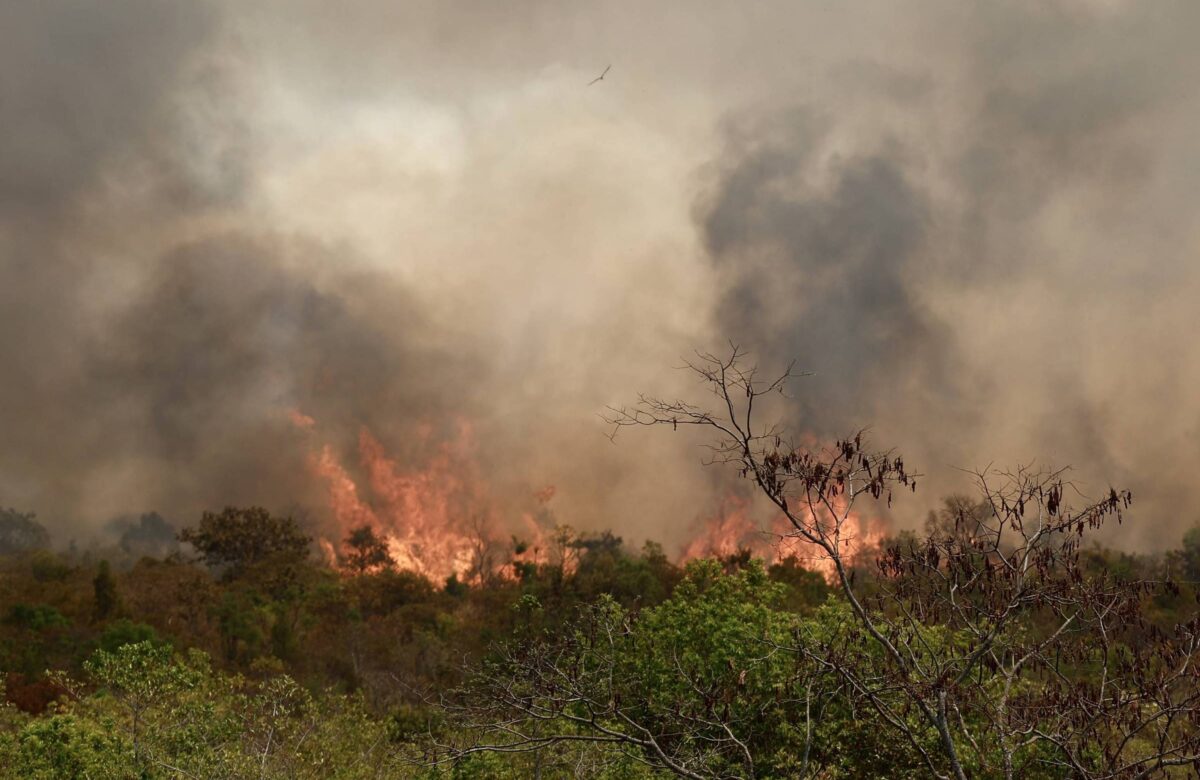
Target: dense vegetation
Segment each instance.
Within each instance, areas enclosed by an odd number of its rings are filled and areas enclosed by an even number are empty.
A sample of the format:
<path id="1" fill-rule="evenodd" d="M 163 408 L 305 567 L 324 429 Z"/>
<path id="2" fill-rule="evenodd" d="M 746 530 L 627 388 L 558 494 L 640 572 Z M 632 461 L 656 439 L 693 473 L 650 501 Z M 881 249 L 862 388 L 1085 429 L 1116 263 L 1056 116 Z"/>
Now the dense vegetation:
<path id="1" fill-rule="evenodd" d="M 0 519 L 4 550 L 0 597 L 0 664 L 6 672 L 0 748 L 5 776 L 35 778 L 224 777 L 638 777 L 673 772 L 653 751 L 663 748 L 677 768 L 701 777 L 924 777 L 930 774 L 918 750 L 812 656 L 793 651 L 797 645 L 831 648 L 883 665 L 836 589 L 792 560 L 765 569 L 746 554 L 677 567 L 654 544 L 634 553 L 613 536 L 569 536 L 567 561 L 513 564 L 510 574 L 475 583 L 432 583 L 372 555 L 372 535 L 362 533 L 339 571 L 313 562 L 295 525 L 263 511 L 228 511 L 207 516 L 185 534 L 197 552 L 191 561 L 156 535 L 146 541 L 160 553 L 140 556 L 135 532 L 109 550 L 53 554 L 46 531 L 30 516 L 7 510 Z M 1146 621 L 1129 637 L 1133 642 L 1193 619 L 1200 571 L 1200 529 L 1195 529 L 1167 556 L 1138 556 L 1090 546 L 1080 558 L 1086 577 L 1173 582 L 1171 590 L 1144 591 Z M 1037 747 L 1016 754 L 1019 773 L 1036 777 L 1072 776 Z M 998 749 L 983 745 L 967 759 L 973 776 L 1001 776 Z M 931 534 L 961 516 L 965 500 L 956 498 L 928 522 Z M 931 624 L 924 641 L 945 646 L 961 639 Z M 589 711 L 600 717 L 599 731 L 578 716 Z M 878 567 L 864 564 L 857 575 L 870 580 Z M 1077 674 L 1096 671 L 1077 658 Z M 513 753 L 481 749 L 509 743 Z M 1038 630 L 1031 617 L 1021 630 Z"/>
<path id="2" fill-rule="evenodd" d="M 1116 488 L 1089 499 L 1073 489 L 1062 471 L 1032 468 L 976 473 L 975 495 L 950 497 L 923 528 L 857 551 L 850 545 L 858 512 L 916 488 L 917 478 L 893 452 L 871 450 L 862 434 L 821 447 L 789 441 L 778 427 L 759 428 L 754 411 L 782 390 L 788 375 L 764 383 L 734 349 L 727 359 L 703 354 L 690 367 L 717 402 L 715 409 L 643 396 L 635 407 L 609 410 L 612 426 L 690 426 L 710 434 L 712 459 L 735 467 L 785 524 L 785 542 L 819 556 L 828 580 L 791 557 L 767 568 L 747 552 L 677 566 L 653 543 L 634 553 L 611 534 L 581 536 L 562 526 L 539 556 L 514 537 L 508 557 L 438 583 L 397 567 L 383 538 L 370 526 L 349 529 L 336 565 L 318 564 L 298 523 L 258 507 L 208 512 L 177 535 L 154 513 L 119 525 L 120 541 L 112 550 L 49 552 L 50 536 L 34 517 L 10 509 L 0 513 L 0 653 L 6 703 L 0 715 L 0 772 L 23 778 L 565 777 L 588 778 L 1088 778 L 1194 777 L 1200 769 L 1200 527 L 1186 533 L 1178 549 L 1160 557 L 1114 552 L 1089 540 L 1108 520 L 1122 521 L 1133 496 Z"/>

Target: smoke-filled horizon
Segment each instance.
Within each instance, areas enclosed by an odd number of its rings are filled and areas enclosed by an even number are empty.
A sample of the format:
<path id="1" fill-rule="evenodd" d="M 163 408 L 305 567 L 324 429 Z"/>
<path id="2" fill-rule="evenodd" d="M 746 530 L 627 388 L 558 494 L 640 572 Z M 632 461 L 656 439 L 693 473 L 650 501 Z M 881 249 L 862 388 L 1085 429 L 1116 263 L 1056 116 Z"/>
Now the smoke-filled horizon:
<path id="1" fill-rule="evenodd" d="M 1072 0 L 1020 3 L 680 3 L 192 2 L 52 2 L 0 7 L 0 273 L 0 505 L 35 511 L 57 536 L 86 535 L 119 516 L 155 510 L 182 524 L 225 504 L 299 508 L 327 523 L 330 487 L 313 464 L 327 450 L 354 474 L 365 431 L 401 467 L 421 469 L 446 441 L 464 453 L 497 502 L 517 513 L 548 505 L 559 523 L 678 544 L 729 488 L 728 476 L 701 467 L 696 441 L 664 431 L 626 431 L 610 443 L 598 413 L 643 393 L 692 398 L 700 392 L 677 367 L 681 355 L 736 340 L 769 370 L 799 361 L 790 424 L 820 438 L 868 427 L 879 446 L 896 448 L 928 478 L 898 522 L 914 523 L 942 494 L 964 487 L 960 468 L 1027 463 L 1070 464 L 1084 489 L 1132 488 L 1135 519 L 1109 538 L 1147 550 L 1171 545 L 1200 515 L 1192 477 L 1200 468 L 1200 224 L 1196 4 Z"/>

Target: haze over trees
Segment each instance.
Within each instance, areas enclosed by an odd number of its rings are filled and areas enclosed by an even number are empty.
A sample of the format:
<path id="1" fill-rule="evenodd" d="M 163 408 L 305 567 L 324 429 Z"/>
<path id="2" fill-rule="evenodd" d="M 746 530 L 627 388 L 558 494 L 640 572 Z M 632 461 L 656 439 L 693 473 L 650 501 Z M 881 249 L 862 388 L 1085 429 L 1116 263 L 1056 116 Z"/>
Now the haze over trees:
<path id="1" fill-rule="evenodd" d="M 1200 0 L 753 0 L 437 2 L 433 0 L 0 0 L 0 779 L 485 778 L 628 780 L 663 778 L 1199 780 L 1200 475 Z M 789 361 L 813 377 L 792 383 Z"/>
<path id="2" fill-rule="evenodd" d="M 179 535 L 180 541 L 190 544 L 199 554 L 201 560 L 209 566 L 223 569 L 228 577 L 235 578 L 256 566 L 273 559 L 285 562 L 303 558 L 307 553 L 311 538 L 301 532 L 292 518 L 275 516 L 262 507 L 239 508 L 227 507 L 219 513 L 204 512 L 197 527 L 184 529 Z"/>
<path id="3" fill-rule="evenodd" d="M 349 529 L 337 564 L 318 563 L 296 521 L 256 506 L 208 512 L 178 534 L 192 555 L 147 556 L 120 570 L 86 553 L 54 554 L 30 515 L 9 510 L 4 517 L 12 540 L 2 561 L 0 647 L 6 704 L 0 714 L 0 775 L 18 777 L 355 777 L 1029 778 L 1183 778 L 1200 769 L 1199 526 L 1165 556 L 1110 551 L 1088 540 L 1105 522 L 1121 522 L 1133 496 L 1116 488 L 1089 499 L 1077 494 L 1063 471 L 1030 468 L 977 473 L 977 494 L 949 496 L 919 532 L 904 531 L 870 549 L 852 548 L 856 514 L 903 501 L 920 479 L 895 452 L 874 450 L 861 432 L 824 446 L 792 441 L 782 427 L 763 426 L 756 416 L 786 387 L 788 375 L 763 380 L 736 349 L 728 356 L 701 355 L 690 367 L 712 406 L 647 397 L 608 416 L 617 428 L 691 428 L 709 433 L 711 459 L 749 481 L 789 524 L 789 537 L 824 556 L 826 577 L 792 556 L 766 566 L 748 551 L 677 565 L 653 542 L 635 552 L 611 534 L 580 534 L 560 525 L 544 552 L 515 537 L 495 570 L 435 582 L 396 567 L 383 536 L 369 525 Z"/>
<path id="4" fill-rule="evenodd" d="M 49 532 L 36 521 L 34 513 L 23 513 L 11 508 L 0 508 L 0 554 L 11 555 L 23 553 L 47 547 L 49 543 Z"/>
<path id="5" fill-rule="evenodd" d="M 880 773 L 895 776 L 902 765 L 938 777 L 998 776 L 1133 777 L 1168 773 L 1171 767 L 1200 767 L 1199 684 L 1200 619 L 1193 612 L 1175 625 L 1155 625 L 1146 618 L 1158 599 L 1179 595 L 1179 586 L 1164 575 L 1143 579 L 1087 570 L 1083 536 L 1122 516 L 1133 496 L 1116 489 L 1072 507 L 1073 487 L 1061 471 L 1028 468 L 975 474 L 979 499 L 954 498 L 930 520 L 926 537 L 894 540 L 878 552 L 872 578 L 857 577 L 845 546 L 863 502 L 887 502 L 916 488 L 916 478 L 895 453 L 871 450 L 862 433 L 824 447 L 805 446 L 754 416 L 765 396 L 783 393 L 791 373 L 762 380 L 735 347 L 727 357 L 703 354 L 687 365 L 716 403 L 710 406 L 643 396 L 636 406 L 612 410 L 608 420 L 616 427 L 698 427 L 712 432 L 711 460 L 736 468 L 788 519 L 790 537 L 819 549 L 831 564 L 838 605 L 821 613 L 832 624 L 786 627 L 743 614 L 745 625 L 721 643 L 726 668 L 698 654 L 699 636 L 671 639 L 667 628 L 651 628 L 653 638 L 640 635 L 666 609 L 651 610 L 636 621 L 612 609 L 593 610 L 570 632 L 512 646 L 500 666 L 485 667 L 483 695 L 466 722 L 491 726 L 492 741 L 457 748 L 458 753 L 541 749 L 556 742 L 590 739 L 625 747 L 650 765 L 684 777 L 819 776 L 842 758 L 821 742 L 828 706 L 871 714 L 872 729 L 908 755 Z M 778 756 L 757 741 L 775 720 L 791 728 L 790 750 Z M 751 681 L 761 683 L 779 661 L 788 671 L 756 696 Z M 695 613 L 681 624 L 719 635 L 721 628 Z M 651 700 L 638 695 L 666 679 L 681 687 Z"/>

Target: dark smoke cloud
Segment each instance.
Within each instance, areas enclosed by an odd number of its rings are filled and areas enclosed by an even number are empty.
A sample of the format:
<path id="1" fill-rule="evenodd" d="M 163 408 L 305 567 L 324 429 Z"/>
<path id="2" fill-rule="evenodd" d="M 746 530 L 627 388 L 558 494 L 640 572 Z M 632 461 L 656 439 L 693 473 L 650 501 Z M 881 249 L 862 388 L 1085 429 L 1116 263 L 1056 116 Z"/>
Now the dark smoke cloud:
<path id="1" fill-rule="evenodd" d="M 306 469 L 314 441 L 349 457 L 364 425 L 404 462 L 421 462 L 420 426 L 475 422 L 481 464 L 500 494 L 524 495 L 552 483 L 557 520 L 673 542 L 723 489 L 683 436 L 603 437 L 595 412 L 644 391 L 676 397 L 694 392 L 684 375 L 666 369 L 692 348 L 734 338 L 775 366 L 793 357 L 814 374 L 796 387 L 795 423 L 824 436 L 864 425 L 933 475 L 994 460 L 1073 462 L 1088 485 L 1129 484 L 1150 527 L 1171 529 L 1134 542 L 1163 545 L 1197 512 L 1189 490 L 1200 456 L 1197 187 L 1196 4 L 1085 0 L 985 5 L 932 0 L 906 4 L 684 3 L 402 3 L 57 1 L 0 8 L 0 359 L 0 504 L 37 510 L 61 538 L 103 527 L 110 517 L 156 509 L 178 524 L 228 502 L 307 507 L 323 522 L 323 487 Z M 293 409 L 317 420 L 307 434 L 288 420 Z M 932 480 L 927 500 L 960 483 Z M 584 86 L 611 62 L 605 83 Z"/>
<path id="2" fill-rule="evenodd" d="M 944 405 L 958 396 L 950 361 L 950 330 L 922 304 L 913 278 L 922 273 L 921 258 L 927 249 L 930 203 L 911 181 L 902 162 L 879 153 L 838 162 L 821 182 L 812 181 L 821 132 L 810 115 L 794 111 L 757 120 L 755 128 L 733 128 L 714 192 L 700 209 L 706 244 L 721 275 L 723 291 L 716 313 L 722 331 L 737 344 L 760 345 L 758 361 L 778 367 L 794 359 L 801 371 L 811 367 L 820 373 L 816 381 L 801 382 L 796 424 L 823 436 L 845 435 L 887 411 L 887 398 L 908 391 L 897 384 L 904 377 L 914 377 L 923 392 Z"/>
<path id="3" fill-rule="evenodd" d="M 97 346 L 87 383 L 99 407 L 110 414 L 102 429 L 118 434 L 107 441 L 108 458 L 150 459 L 158 476 L 145 492 L 158 505 L 176 504 L 183 498 L 189 508 L 258 501 L 281 507 L 289 502 L 320 500 L 307 478 L 306 453 L 288 413 L 303 410 L 341 433 L 343 447 L 349 449 L 360 425 L 391 436 L 403 433 L 405 417 L 396 409 L 417 409 L 434 418 L 471 410 L 450 405 L 463 398 L 444 389 L 462 386 L 471 357 L 419 343 L 429 337 L 420 306 L 404 291 L 379 278 L 339 279 L 334 289 L 318 289 L 304 267 L 287 266 L 276 256 L 281 247 L 268 241 L 230 235 L 181 246 L 159 260 L 144 289 Z M 320 248 L 300 247 L 303 256 L 321 256 Z"/>
<path id="4" fill-rule="evenodd" d="M 1177 143 L 1179 132 L 1196 125 L 1197 94 L 1180 63 L 1196 59 L 1182 31 L 1195 22 L 1195 6 L 1021 4 L 978 7 L 963 20 L 963 50 L 934 51 L 907 63 L 838 68 L 838 91 L 796 107 L 735 113 L 697 213 L 709 255 L 725 286 L 715 310 L 720 329 L 745 344 L 758 344 L 774 365 L 791 355 L 817 375 L 804 382 L 798 409 L 803 426 L 830 437 L 874 424 L 878 438 L 907 450 L 932 471 L 1032 461 L 1074 466 L 1084 489 L 1105 488 L 1108 480 L 1133 487 L 1143 500 L 1138 516 L 1152 525 L 1197 516 L 1181 464 L 1195 464 L 1196 447 L 1179 440 L 1196 429 L 1197 405 L 1150 411 L 1175 383 L 1194 381 L 1196 352 L 1167 323 L 1193 330 L 1199 323 L 1170 286 L 1196 291 L 1194 210 L 1175 200 L 1179 164 L 1195 171 L 1195 153 Z M 836 106 L 874 99 L 870 129 L 839 116 Z M 1142 383 L 1133 376 L 1167 370 L 1168 382 Z M 963 481 L 944 477 L 933 479 L 934 491 L 956 489 Z M 1168 541 L 1143 524 L 1134 539 Z M 1183 244 L 1171 247 L 1157 231 L 1166 229 Z M 1138 321 L 1137 310 L 1155 311 L 1155 321 Z"/>
<path id="5" fill-rule="evenodd" d="M 0 455 L 0 488 L 6 501 L 34 507 L 61 536 L 77 533 L 122 510 L 158 507 L 187 522 L 201 510 L 230 503 L 318 504 L 323 495 L 308 473 L 306 447 L 287 413 L 294 409 L 321 416 L 331 425 L 334 443 L 348 450 L 360 425 L 395 435 L 406 427 L 395 409 L 418 409 L 437 418 L 454 399 L 440 387 L 461 385 L 470 357 L 460 343 L 444 349 L 425 323 L 421 305 L 398 283 L 377 273 L 321 273 L 353 252 L 237 220 L 250 167 L 247 150 L 253 143 L 239 119 L 221 114 L 239 107 L 232 51 L 224 47 L 217 10 L 204 4 L 116 3 L 104 6 L 54 2 L 8 7 L 2 12 L 4 92 L 0 103 L 7 140 L 0 152 L 0 222 L 3 226 L 0 349 L 8 368 L 0 395 L 4 434 Z"/>
<path id="6" fill-rule="evenodd" d="M 166 105 L 184 67 L 210 36 L 214 20 L 204 4 L 175 5 L 129 0 L 104 6 L 67 2 L 8 4 L 0 11 L 5 39 L 2 55 L 6 142 L 0 153 L 0 180 L 5 182 L 3 197 L 5 222 L 22 217 L 36 222 L 69 218 L 71 207 L 81 207 L 113 164 L 139 162 L 142 146 L 157 144 L 168 120 Z"/>
<path id="7" fill-rule="evenodd" d="M 12 499 L 36 502 L 48 495 L 70 493 L 87 468 L 104 458 L 103 450 L 90 452 L 85 440 L 93 435 L 88 429 L 80 344 L 91 331 L 93 304 L 86 280 L 122 272 L 119 263 L 90 251 L 88 233 L 106 228 L 87 224 L 121 169 L 131 173 L 129 183 L 157 185 L 170 174 L 141 151 L 160 146 L 170 121 L 167 101 L 185 65 L 203 44 L 214 21 L 199 4 L 185 8 L 135 2 L 103 6 L 52 2 L 33 4 L 6 4 L 0 12 L 0 123 L 5 129 L 5 142 L 0 149 L 0 351 L 6 366 L 0 397 L 4 443 L 0 450 L 0 489 Z"/>

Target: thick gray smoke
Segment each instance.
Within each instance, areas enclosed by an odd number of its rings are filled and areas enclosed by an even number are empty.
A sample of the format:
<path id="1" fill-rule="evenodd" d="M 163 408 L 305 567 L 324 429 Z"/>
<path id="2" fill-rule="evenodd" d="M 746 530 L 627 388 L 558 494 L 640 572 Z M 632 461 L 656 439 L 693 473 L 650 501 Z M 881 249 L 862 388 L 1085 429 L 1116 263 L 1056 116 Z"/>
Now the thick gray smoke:
<path id="1" fill-rule="evenodd" d="M 931 207 L 928 198 L 911 183 L 903 163 L 883 154 L 867 154 L 836 163 L 824 182 L 811 183 L 821 140 L 809 115 L 796 111 L 768 117 L 756 126 L 735 128 L 718 185 L 702 212 L 706 243 L 722 275 L 723 291 L 715 313 L 722 330 L 736 343 L 761 345 L 757 360 L 775 368 L 795 359 L 800 369 L 817 371 L 816 381 L 798 381 L 795 423 L 823 436 L 843 435 L 869 423 L 878 413 L 888 414 L 888 404 L 917 391 L 944 408 L 960 396 L 949 361 L 954 357 L 950 328 L 935 317 L 920 299 L 921 253 L 927 249 Z"/>
<path id="2" fill-rule="evenodd" d="M 420 431 L 473 422 L 479 463 L 499 496 L 527 496 L 553 483 L 558 521 L 674 542 L 722 489 L 684 438 L 646 431 L 608 443 L 595 412 L 643 391 L 678 397 L 694 390 L 671 366 L 688 350 L 735 338 L 770 367 L 793 357 L 814 374 L 798 383 L 794 423 L 828 436 L 864 425 L 933 476 L 925 500 L 961 485 L 951 467 L 1038 460 L 1073 464 L 1087 488 L 1129 485 L 1140 500 L 1132 543 L 1166 545 L 1198 514 L 1190 477 L 1200 466 L 1198 187 L 1197 5 L 1076 0 L 1047 3 L 677 3 L 405 3 L 54 1 L 0 7 L 0 358 L 0 503 L 37 511 L 61 539 L 152 508 L 179 523 L 224 503 L 307 507 L 319 521 L 328 513 L 324 486 L 308 467 L 313 447 L 329 444 L 353 470 L 355 441 L 365 426 L 401 461 L 419 465 L 428 452 Z M 611 62 L 605 82 L 585 85 Z"/>
<path id="3" fill-rule="evenodd" d="M 882 443 L 899 446 L 935 475 L 934 490 L 956 487 L 947 467 L 1026 463 L 1073 464 L 1082 489 L 1098 491 L 1111 482 L 1132 487 L 1142 500 L 1133 537 L 1159 530 L 1197 517 L 1189 470 L 1199 465 L 1194 437 L 1200 407 L 1188 389 L 1197 379 L 1196 234 L 1196 153 L 1182 140 L 1200 117 L 1197 90 L 1185 73 L 1198 63 L 1185 31 L 1200 19 L 1193 4 L 1062 4 L 980 6 L 970 12 L 933 14 L 919 22 L 932 45 L 909 60 L 860 62 L 831 73 L 831 91 L 798 105 L 739 112 L 726 126 L 724 147 L 697 213 L 706 245 L 724 284 L 716 312 L 719 330 L 762 349 L 776 364 L 791 355 L 817 375 L 805 381 L 797 407 L 802 425 L 824 435 L 840 435 L 866 424 Z"/>
<path id="4" fill-rule="evenodd" d="M 363 424 L 395 436 L 397 409 L 418 409 L 431 416 L 471 412 L 443 388 L 461 386 L 478 373 L 463 342 L 441 343 L 424 321 L 421 305 L 403 285 L 379 272 L 329 273 L 323 267 L 345 261 L 354 248 L 335 248 L 244 218 L 254 142 L 244 124 L 232 53 L 218 46 L 221 20 L 203 4 L 123 2 L 102 6 L 55 2 L 4 8 L 2 121 L 8 137 L 0 152 L 0 224 L 3 228 L 0 347 L 8 369 L 1 391 L 3 442 L 0 448 L 0 489 L 6 502 L 36 508 L 51 528 L 69 534 L 124 510 L 157 507 L 186 521 L 202 508 L 256 502 L 278 507 L 322 501 L 289 411 L 321 415 L 344 445 Z"/>

